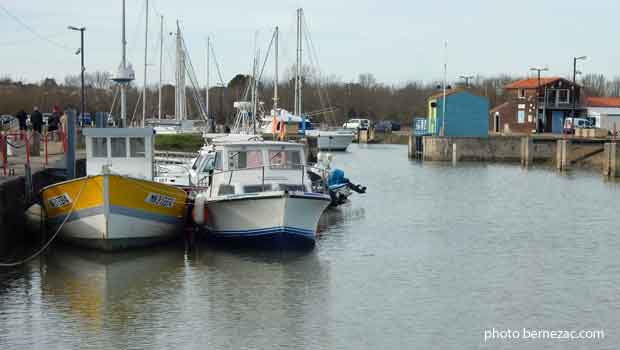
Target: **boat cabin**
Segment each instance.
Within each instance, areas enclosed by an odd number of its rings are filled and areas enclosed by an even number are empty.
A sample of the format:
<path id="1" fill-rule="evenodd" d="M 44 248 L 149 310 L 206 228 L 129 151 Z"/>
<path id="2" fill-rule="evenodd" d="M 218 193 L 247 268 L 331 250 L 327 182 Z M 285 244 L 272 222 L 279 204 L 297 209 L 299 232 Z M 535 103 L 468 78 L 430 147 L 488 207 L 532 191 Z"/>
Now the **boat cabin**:
<path id="1" fill-rule="evenodd" d="M 229 195 L 238 195 L 274 191 L 301 191 L 306 192 L 311 190 L 311 184 L 306 172 L 304 148 L 302 144 L 278 142 L 246 141 L 213 145 L 207 152 L 203 151 L 192 165 L 193 179 L 197 179 L 200 185 L 210 187 L 210 196 L 215 197 Z"/>
<path id="2" fill-rule="evenodd" d="M 86 149 L 86 175 L 99 175 L 105 173 L 119 174 L 136 178 L 151 180 L 153 179 L 153 164 L 154 142 L 155 131 L 151 128 L 86 128 L 81 131 L 85 137 Z"/>

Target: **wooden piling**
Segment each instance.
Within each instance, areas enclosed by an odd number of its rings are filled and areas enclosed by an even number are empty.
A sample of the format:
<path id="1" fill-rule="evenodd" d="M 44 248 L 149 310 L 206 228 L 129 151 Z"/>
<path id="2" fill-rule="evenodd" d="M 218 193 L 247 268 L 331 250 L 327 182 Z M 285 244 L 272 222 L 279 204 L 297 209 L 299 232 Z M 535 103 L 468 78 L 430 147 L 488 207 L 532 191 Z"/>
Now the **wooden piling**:
<path id="1" fill-rule="evenodd" d="M 616 144 L 615 141 L 611 143 L 605 143 L 604 148 L 604 157 L 603 172 L 604 176 L 615 177 L 619 176 L 618 168 Z"/>
<path id="2" fill-rule="evenodd" d="M 558 140 L 557 142 L 556 153 L 556 168 L 561 171 L 568 170 L 569 166 L 568 157 L 567 152 L 568 154 L 568 140 Z"/>
<path id="3" fill-rule="evenodd" d="M 531 137 L 524 137 L 522 138 L 521 139 L 521 165 L 525 167 L 526 167 L 530 166 L 533 162 L 533 155 L 534 151 L 533 140 Z"/>

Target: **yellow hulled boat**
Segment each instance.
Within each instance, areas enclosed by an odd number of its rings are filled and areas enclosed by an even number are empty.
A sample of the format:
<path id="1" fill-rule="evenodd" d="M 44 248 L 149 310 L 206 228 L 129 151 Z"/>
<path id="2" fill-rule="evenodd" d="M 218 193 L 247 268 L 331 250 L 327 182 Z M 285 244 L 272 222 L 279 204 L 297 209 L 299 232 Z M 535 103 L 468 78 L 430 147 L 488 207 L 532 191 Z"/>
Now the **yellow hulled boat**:
<path id="1" fill-rule="evenodd" d="M 173 238 L 180 233 L 183 227 L 186 210 L 187 195 L 183 190 L 153 181 L 153 130 L 149 128 L 139 129 L 85 129 L 87 161 L 87 176 L 48 186 L 42 190 L 42 199 L 48 224 L 53 231 L 60 229 L 60 238 L 76 244 L 106 250 L 115 250 L 132 247 L 149 245 Z"/>

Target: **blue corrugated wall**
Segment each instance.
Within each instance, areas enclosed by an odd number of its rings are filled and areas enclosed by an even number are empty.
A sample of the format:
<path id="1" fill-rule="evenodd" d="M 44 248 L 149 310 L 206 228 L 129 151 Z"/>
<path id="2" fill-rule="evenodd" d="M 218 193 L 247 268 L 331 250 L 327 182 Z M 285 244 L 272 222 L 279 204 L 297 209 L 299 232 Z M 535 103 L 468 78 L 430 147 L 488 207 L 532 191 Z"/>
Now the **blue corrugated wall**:
<path id="1" fill-rule="evenodd" d="M 488 137 L 488 123 L 489 103 L 486 98 L 471 94 L 467 92 L 459 92 L 447 96 L 446 113 L 446 125 L 445 136 L 482 137 Z M 437 122 L 438 126 L 437 131 L 442 127 L 443 97 L 437 98 Z"/>

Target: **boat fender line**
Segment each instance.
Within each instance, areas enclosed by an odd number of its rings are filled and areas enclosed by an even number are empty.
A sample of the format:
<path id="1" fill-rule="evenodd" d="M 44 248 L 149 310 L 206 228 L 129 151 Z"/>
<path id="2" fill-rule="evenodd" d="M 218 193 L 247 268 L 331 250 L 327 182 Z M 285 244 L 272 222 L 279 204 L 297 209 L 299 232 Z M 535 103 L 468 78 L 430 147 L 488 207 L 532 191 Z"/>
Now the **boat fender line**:
<path id="1" fill-rule="evenodd" d="M 199 225 L 202 225 L 206 223 L 208 216 L 208 210 L 206 204 L 207 199 L 205 195 L 200 194 L 195 197 L 194 206 L 192 212 L 192 217 L 194 222 Z"/>
<path id="2" fill-rule="evenodd" d="M 83 183 L 74 202 L 73 203 L 71 209 L 67 214 L 59 226 L 56 231 L 46 243 L 38 250 L 33 254 L 26 258 L 21 260 L 9 263 L 0 263 L 0 267 L 13 267 L 17 266 L 22 265 L 34 259 L 43 253 L 55 239 L 59 234 L 61 230 L 71 215 L 74 211 L 76 205 L 79 200 L 87 182 L 90 180 L 88 176 Z M 46 208 L 42 204 L 42 209 Z"/>

